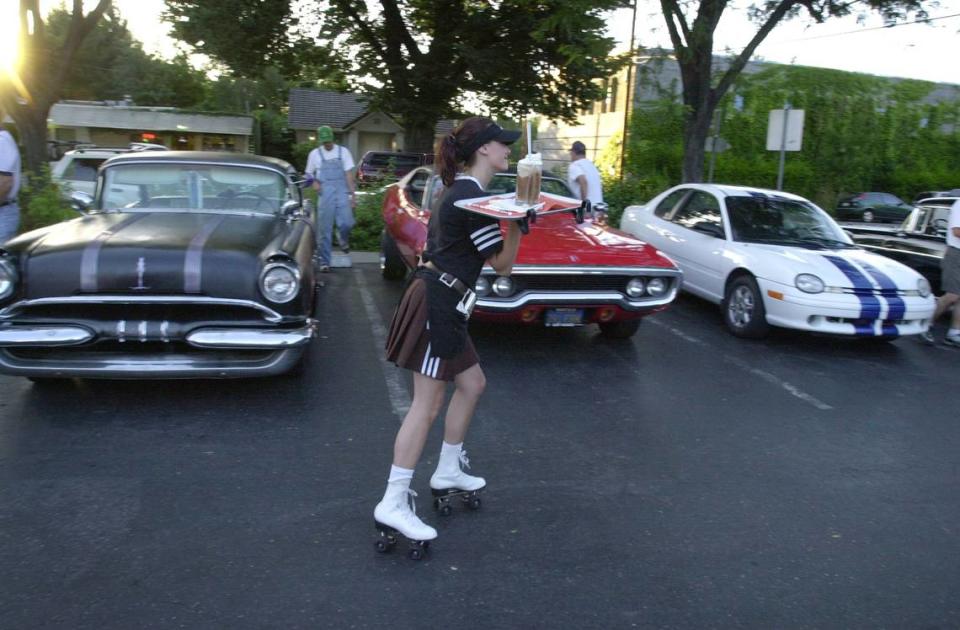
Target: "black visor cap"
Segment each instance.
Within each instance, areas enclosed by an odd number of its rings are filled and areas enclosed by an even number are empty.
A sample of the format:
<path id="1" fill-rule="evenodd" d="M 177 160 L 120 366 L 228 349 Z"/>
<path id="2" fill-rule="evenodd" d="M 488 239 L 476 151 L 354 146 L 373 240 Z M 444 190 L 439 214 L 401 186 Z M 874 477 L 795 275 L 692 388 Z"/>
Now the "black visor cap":
<path id="1" fill-rule="evenodd" d="M 491 141 L 496 141 L 506 145 L 509 145 L 517 141 L 521 136 L 521 132 L 516 130 L 506 130 L 494 123 L 487 127 L 474 138 L 473 142 L 461 149 L 458 153 L 458 157 L 462 160 L 467 160 L 477 149 Z"/>

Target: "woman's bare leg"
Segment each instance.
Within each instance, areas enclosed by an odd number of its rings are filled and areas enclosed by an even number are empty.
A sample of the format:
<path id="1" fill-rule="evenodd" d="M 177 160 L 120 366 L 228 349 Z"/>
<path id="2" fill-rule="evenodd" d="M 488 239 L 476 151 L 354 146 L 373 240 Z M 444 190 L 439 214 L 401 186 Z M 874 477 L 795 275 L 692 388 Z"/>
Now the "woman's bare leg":
<path id="1" fill-rule="evenodd" d="M 393 465 L 408 469 L 414 469 L 421 455 L 427 435 L 443 403 L 446 383 L 442 381 L 414 372 L 414 395 L 411 406 L 402 423 L 395 440 Z"/>
<path id="2" fill-rule="evenodd" d="M 479 364 L 477 364 L 455 376 L 455 382 L 456 388 L 446 412 L 444 426 L 444 441 L 450 444 L 458 444 L 463 442 L 472 419 L 476 405 L 486 386 L 485 376 Z"/>

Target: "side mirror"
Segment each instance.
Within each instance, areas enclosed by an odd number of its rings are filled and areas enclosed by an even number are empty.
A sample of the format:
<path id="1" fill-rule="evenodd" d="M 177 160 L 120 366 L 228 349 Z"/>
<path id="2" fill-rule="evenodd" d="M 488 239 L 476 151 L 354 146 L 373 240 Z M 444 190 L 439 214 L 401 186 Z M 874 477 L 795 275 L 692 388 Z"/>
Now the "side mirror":
<path id="1" fill-rule="evenodd" d="M 717 238 L 724 238 L 725 236 L 722 226 L 706 221 L 702 221 L 695 224 L 692 229 L 701 233 Z"/>
<path id="2" fill-rule="evenodd" d="M 296 200 L 291 199 L 284 202 L 281 208 L 281 214 L 285 216 L 291 216 L 296 214 L 300 211 L 302 207 L 300 202 Z"/>
<path id="3" fill-rule="evenodd" d="M 92 207 L 94 199 L 90 194 L 80 191 L 73 191 L 70 196 L 70 204 L 71 208 L 80 213 L 85 213 Z"/>

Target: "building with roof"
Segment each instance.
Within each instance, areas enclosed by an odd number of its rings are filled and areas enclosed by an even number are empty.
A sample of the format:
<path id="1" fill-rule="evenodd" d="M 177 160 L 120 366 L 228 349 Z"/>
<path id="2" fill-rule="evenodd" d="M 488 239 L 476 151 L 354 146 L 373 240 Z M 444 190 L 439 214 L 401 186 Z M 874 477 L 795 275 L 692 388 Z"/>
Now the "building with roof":
<path id="1" fill-rule="evenodd" d="M 403 128 L 392 115 L 381 111 L 368 109 L 368 104 L 357 94 L 305 88 L 292 88 L 289 95 L 288 127 L 295 132 L 297 143 L 316 142 L 316 129 L 322 125 L 330 126 L 334 132 L 336 142 L 348 148 L 357 159 L 368 151 L 400 151 L 405 148 Z M 451 132 L 456 124 L 451 120 L 440 120 L 435 130 L 436 137 L 441 137 Z"/>
<path id="2" fill-rule="evenodd" d="M 305 88 L 292 88 L 289 95 L 288 127 L 295 132 L 297 143 L 316 142 L 316 129 L 325 124 L 333 129 L 336 142 L 348 148 L 357 159 L 368 151 L 397 151 L 403 146 L 403 129 L 392 116 L 383 112 L 368 109 L 367 104 L 356 94 Z"/>
<path id="3" fill-rule="evenodd" d="M 62 101 L 52 107 L 49 116 L 49 140 L 59 143 L 81 144 L 94 144 L 100 146 L 126 146 L 131 142 L 146 142 L 162 144 L 172 149 L 232 151 L 246 153 L 251 152 L 251 142 L 254 132 L 254 117 L 245 115 L 187 111 L 171 107 L 143 107 L 133 105 L 130 100 L 120 101 Z"/>

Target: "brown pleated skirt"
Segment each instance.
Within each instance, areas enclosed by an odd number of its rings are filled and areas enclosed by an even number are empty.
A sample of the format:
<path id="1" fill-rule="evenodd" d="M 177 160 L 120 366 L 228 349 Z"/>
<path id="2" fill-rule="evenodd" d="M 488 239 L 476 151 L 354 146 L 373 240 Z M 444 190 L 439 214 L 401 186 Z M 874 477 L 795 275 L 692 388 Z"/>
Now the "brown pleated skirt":
<path id="1" fill-rule="evenodd" d="M 479 358 L 468 334 L 463 350 L 452 359 L 443 359 L 431 355 L 430 338 L 425 280 L 419 277 L 413 279 L 403 295 L 391 322 L 387 337 L 386 352 L 387 359 L 399 367 L 411 370 L 444 381 L 453 381 L 455 376 L 478 363 Z"/>

